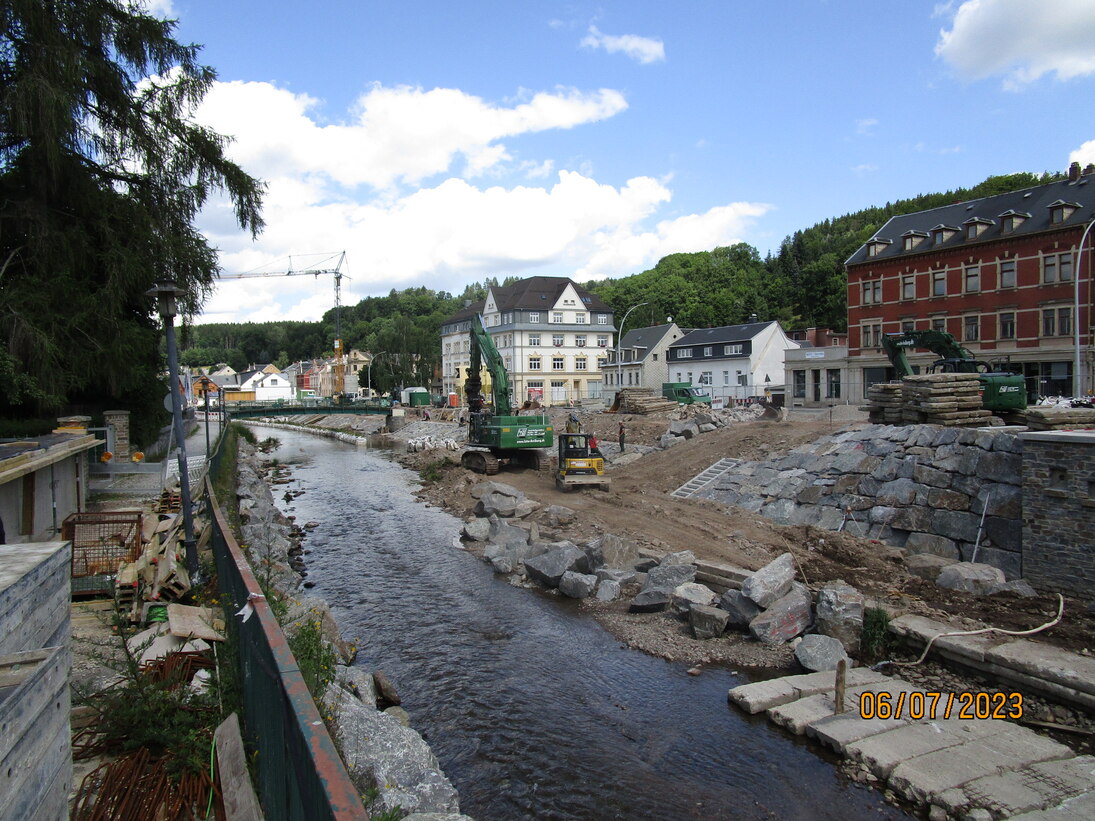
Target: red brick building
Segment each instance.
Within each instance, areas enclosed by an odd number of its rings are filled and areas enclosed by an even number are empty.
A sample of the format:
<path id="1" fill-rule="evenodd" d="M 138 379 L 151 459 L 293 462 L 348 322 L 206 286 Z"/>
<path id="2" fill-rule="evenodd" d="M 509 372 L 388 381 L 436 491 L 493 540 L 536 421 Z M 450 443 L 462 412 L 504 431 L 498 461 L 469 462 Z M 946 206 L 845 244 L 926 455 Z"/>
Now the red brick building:
<path id="1" fill-rule="evenodd" d="M 1029 396 L 1083 394 L 1092 388 L 1092 245 L 1088 230 L 1095 221 L 1095 165 L 1082 171 L 1075 162 L 1066 179 L 1028 189 L 893 217 L 846 261 L 848 280 L 849 366 L 862 375 L 862 387 L 891 378 L 894 372 L 880 346 L 882 334 L 917 329 L 945 330 L 984 362 L 1006 364 L 1026 377 Z M 914 364 L 927 365 L 936 357 L 925 351 L 909 357 Z M 1073 381 L 1079 356 L 1078 383 Z"/>

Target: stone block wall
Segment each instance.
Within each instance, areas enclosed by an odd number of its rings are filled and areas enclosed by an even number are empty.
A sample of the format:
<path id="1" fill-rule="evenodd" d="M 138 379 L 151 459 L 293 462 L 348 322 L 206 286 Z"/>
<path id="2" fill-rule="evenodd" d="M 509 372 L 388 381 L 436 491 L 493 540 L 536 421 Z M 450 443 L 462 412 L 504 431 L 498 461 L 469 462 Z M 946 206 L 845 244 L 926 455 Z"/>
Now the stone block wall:
<path id="1" fill-rule="evenodd" d="M 965 429 L 927 425 L 904 426 L 870 425 L 818 440 L 768 462 L 741 462 L 694 494 L 758 512 L 781 523 L 812 525 L 831 530 L 843 530 L 915 552 L 928 552 L 962 561 L 976 559 L 1002 568 L 1010 580 L 1022 576 L 1023 442 L 1013 429 Z"/>
<path id="2" fill-rule="evenodd" d="M 1095 597 L 1095 431 L 1054 431 L 1023 433 L 1023 515 L 1024 575 L 1032 585 L 1084 597 Z"/>

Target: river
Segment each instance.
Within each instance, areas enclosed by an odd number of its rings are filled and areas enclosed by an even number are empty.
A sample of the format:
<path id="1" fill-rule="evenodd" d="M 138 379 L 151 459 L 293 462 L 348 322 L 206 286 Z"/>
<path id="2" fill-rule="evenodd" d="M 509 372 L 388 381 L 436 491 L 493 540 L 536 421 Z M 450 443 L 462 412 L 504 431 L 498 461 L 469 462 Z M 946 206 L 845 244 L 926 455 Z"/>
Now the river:
<path id="1" fill-rule="evenodd" d="M 875 792 L 842 779 L 824 753 L 769 726 L 763 718 L 746 716 L 727 705 L 726 690 L 746 680 L 730 670 L 709 669 L 694 678 L 684 668 L 621 646 L 593 620 L 579 613 L 576 602 L 512 586 L 479 560 L 454 545 L 461 521 L 414 500 L 415 475 L 374 451 L 292 431 L 276 431 L 283 446 L 272 455 L 293 465 L 293 488 L 306 492 L 282 508 L 302 522 L 319 522 L 304 543 L 312 591 L 328 600 L 345 637 L 359 644 L 358 664 L 367 670 L 383 670 L 395 684 L 417 730 L 427 739 L 460 795 L 462 811 L 481 821 L 516 819 L 815 819 L 906 818 Z"/>

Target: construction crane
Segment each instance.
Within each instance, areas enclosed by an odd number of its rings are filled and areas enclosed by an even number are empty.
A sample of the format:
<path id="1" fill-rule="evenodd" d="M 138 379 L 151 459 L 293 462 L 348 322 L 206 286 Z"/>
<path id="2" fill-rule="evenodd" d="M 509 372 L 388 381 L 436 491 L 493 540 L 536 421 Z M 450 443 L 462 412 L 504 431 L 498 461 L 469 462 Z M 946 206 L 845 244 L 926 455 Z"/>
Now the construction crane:
<path id="1" fill-rule="evenodd" d="M 334 345 L 334 369 L 333 392 L 336 399 L 341 399 L 345 391 L 345 377 L 346 357 L 341 332 L 341 280 L 347 276 L 341 272 L 345 262 L 346 251 L 322 255 L 309 253 L 308 257 L 324 256 L 324 258 L 314 265 L 298 269 L 294 268 L 293 257 L 289 257 L 289 264 L 287 270 L 263 271 L 254 271 L 239 273 L 220 273 L 218 279 L 271 278 L 286 276 L 313 275 L 317 278 L 321 275 L 333 274 L 335 300 L 336 322 Z M 335 267 L 324 267 L 336 259 Z"/>

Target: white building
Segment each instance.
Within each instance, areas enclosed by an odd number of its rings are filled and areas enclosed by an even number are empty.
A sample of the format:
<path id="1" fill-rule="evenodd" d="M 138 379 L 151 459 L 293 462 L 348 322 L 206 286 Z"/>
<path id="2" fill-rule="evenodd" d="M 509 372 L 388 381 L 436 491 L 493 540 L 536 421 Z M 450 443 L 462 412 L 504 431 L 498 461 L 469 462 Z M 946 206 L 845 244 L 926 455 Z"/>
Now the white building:
<path id="1" fill-rule="evenodd" d="M 602 368 L 607 361 L 607 349 L 613 344 L 614 332 L 612 308 L 568 278 L 537 276 L 508 285 L 490 288 L 484 301 L 469 306 L 443 323 L 441 329 L 443 388 L 446 394 L 456 393 L 460 404 L 464 403 L 463 385 L 470 362 L 470 323 L 474 315 L 481 314 L 485 328 L 497 347 L 510 378 L 514 401 L 519 405 L 530 399 L 556 405 L 600 397 L 602 388 Z"/>
<path id="2" fill-rule="evenodd" d="M 645 387 L 660 393 L 662 384 L 669 381 L 668 356 L 669 346 L 684 336 L 685 332 L 672 321 L 667 324 L 632 330 L 625 334 L 618 347 L 609 352 L 609 361 L 604 370 L 604 386 L 612 391 L 630 387 Z"/>
<path id="3" fill-rule="evenodd" d="M 668 381 L 686 383 L 706 389 L 714 400 L 722 400 L 727 404 L 753 397 L 764 397 L 766 392 L 783 388 L 785 352 L 800 347 L 783 330 L 777 321 L 769 321 L 693 330 L 669 346 Z"/>

